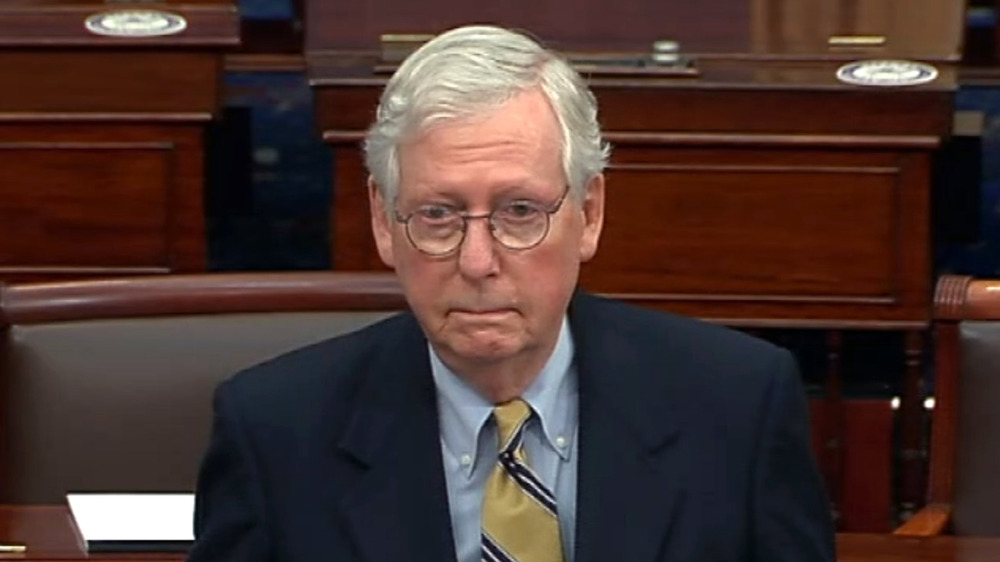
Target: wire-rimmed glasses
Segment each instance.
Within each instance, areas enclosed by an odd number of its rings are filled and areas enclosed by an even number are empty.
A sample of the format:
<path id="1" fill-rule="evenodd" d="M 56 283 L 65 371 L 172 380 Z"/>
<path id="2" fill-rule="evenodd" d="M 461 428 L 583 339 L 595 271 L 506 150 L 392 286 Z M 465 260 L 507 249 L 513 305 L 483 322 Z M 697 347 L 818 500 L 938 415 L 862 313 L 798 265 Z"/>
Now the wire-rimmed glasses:
<path id="1" fill-rule="evenodd" d="M 487 219 L 490 234 L 500 245 L 512 250 L 527 250 L 539 245 L 546 237 L 550 229 L 552 215 L 558 212 L 569 191 L 568 185 L 558 200 L 552 204 L 544 204 L 526 199 L 518 199 L 507 202 L 487 213 L 474 215 L 445 204 L 434 204 L 422 205 L 405 216 L 394 210 L 394 219 L 404 225 L 409 242 L 419 251 L 430 256 L 444 256 L 455 252 L 464 241 L 470 220 Z"/>

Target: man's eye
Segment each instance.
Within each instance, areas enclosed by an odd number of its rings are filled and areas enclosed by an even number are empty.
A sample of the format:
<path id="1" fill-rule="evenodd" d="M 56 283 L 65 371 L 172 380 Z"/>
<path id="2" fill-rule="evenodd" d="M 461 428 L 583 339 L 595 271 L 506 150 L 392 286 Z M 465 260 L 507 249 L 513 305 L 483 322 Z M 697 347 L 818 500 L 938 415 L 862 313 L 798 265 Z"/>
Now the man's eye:
<path id="1" fill-rule="evenodd" d="M 455 216 L 455 211 L 449 207 L 441 206 L 426 206 L 418 209 L 417 214 L 420 218 L 429 221 L 442 221 L 447 220 Z"/>
<path id="2" fill-rule="evenodd" d="M 506 218 L 517 219 L 530 217 L 537 213 L 538 211 L 537 207 L 529 202 L 514 202 L 503 207 L 501 214 Z"/>

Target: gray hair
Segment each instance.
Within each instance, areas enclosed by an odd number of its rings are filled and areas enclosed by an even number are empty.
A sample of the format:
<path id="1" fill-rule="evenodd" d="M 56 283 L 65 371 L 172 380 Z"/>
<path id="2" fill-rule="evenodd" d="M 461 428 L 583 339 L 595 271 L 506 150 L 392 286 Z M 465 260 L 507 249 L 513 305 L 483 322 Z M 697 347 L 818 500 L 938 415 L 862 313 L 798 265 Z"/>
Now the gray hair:
<path id="1" fill-rule="evenodd" d="M 608 144 L 603 140 L 597 118 L 597 102 L 582 77 L 561 57 L 523 34 L 494 26 L 467 26 L 448 31 L 428 42 L 406 59 L 388 82 L 381 98 L 375 121 L 368 131 L 364 143 L 366 164 L 387 206 L 392 205 L 398 193 L 400 176 L 398 151 L 401 144 L 434 124 L 485 113 L 500 106 L 518 94 L 536 87 L 541 89 L 554 111 L 561 131 L 563 171 L 575 199 L 581 201 L 588 181 L 606 167 L 610 151 Z"/>

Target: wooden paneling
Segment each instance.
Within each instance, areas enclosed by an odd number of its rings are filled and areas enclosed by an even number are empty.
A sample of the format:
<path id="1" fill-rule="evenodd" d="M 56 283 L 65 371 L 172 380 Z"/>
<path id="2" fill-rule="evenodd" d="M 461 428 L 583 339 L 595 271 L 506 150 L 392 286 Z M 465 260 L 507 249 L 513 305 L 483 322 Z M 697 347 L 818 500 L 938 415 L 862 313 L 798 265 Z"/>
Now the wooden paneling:
<path id="1" fill-rule="evenodd" d="M 606 232 L 602 239 L 602 250 L 589 267 L 595 271 L 585 279 L 608 292 L 658 293 L 668 288 L 682 295 L 700 293 L 762 300 L 800 298 L 826 303 L 893 304 L 898 300 L 899 260 L 896 254 L 900 192 L 896 166 L 860 168 L 789 164 L 778 166 L 733 163 L 732 153 L 712 164 L 697 162 L 680 149 L 670 154 L 691 163 L 617 164 L 608 173 Z M 641 255 L 636 255 L 636 240 L 642 240 Z"/>
<path id="2" fill-rule="evenodd" d="M 843 411 L 836 414 L 824 399 L 810 400 L 810 414 L 813 431 L 813 448 L 818 460 L 829 456 L 831 446 L 837 448 L 835 457 L 840 465 L 824 471 L 830 486 L 840 491 L 837 527 L 840 532 L 888 532 L 892 529 L 893 511 L 892 447 L 894 416 L 890 401 L 886 399 L 850 399 L 842 402 Z M 844 427 L 834 442 L 823 430 L 832 415 L 838 414 Z M 830 478 L 837 478 L 838 482 L 830 482 Z"/>
<path id="3" fill-rule="evenodd" d="M 0 49 L 0 83 L 17 84 L 18 88 L 0 88 L 0 120 L 45 118 L 45 114 L 94 114 L 127 118 L 144 117 L 154 119 L 193 120 L 208 121 L 218 105 L 220 98 L 221 57 L 212 54 L 188 52 L 152 52 L 141 54 L 131 52 L 96 50 L 61 50 L 4 52 Z"/>
<path id="4" fill-rule="evenodd" d="M 621 147 L 608 173 L 606 226 L 597 257 L 583 269 L 583 284 L 593 290 L 670 309 L 722 318 L 796 317 L 800 319 L 829 320 L 840 318 L 920 321 L 926 317 L 929 265 L 925 247 L 929 238 L 928 226 L 919 219 L 928 213 L 929 184 L 920 179 L 927 169 L 926 156 L 890 151 L 839 151 L 788 149 L 662 149 Z"/>
<path id="5" fill-rule="evenodd" d="M 334 163 L 337 185 L 342 185 L 346 188 L 334 190 L 331 216 L 334 223 L 331 227 L 331 260 L 334 268 L 341 270 L 386 270 L 378 255 L 371 232 L 369 207 L 366 188 L 367 174 L 364 166 L 362 150 L 357 146 L 341 145 Z"/>
<path id="6" fill-rule="evenodd" d="M 961 43 L 962 3 L 933 0 L 805 0 L 722 0 L 639 2 L 609 2 L 598 0 L 517 0 L 493 3 L 477 3 L 458 0 L 434 0 L 417 3 L 382 0 L 368 0 L 350 3 L 315 1 L 308 5 L 307 50 L 375 48 L 381 33 L 435 33 L 470 22 L 490 22 L 526 30 L 560 48 L 611 50 L 648 50 L 653 40 L 675 39 L 686 53 L 822 56 L 847 58 L 878 55 L 890 52 L 921 58 L 957 58 Z M 826 40 L 833 35 L 884 35 L 888 42 L 873 48 L 831 49 Z"/>
<path id="7" fill-rule="evenodd" d="M 5 236 L 0 241 L 0 281 L 199 271 L 206 268 L 203 129 L 220 106 L 224 48 L 238 44 L 239 18 L 233 3 L 224 0 L 168 1 L 143 8 L 167 10 L 185 16 L 188 27 L 180 34 L 153 38 L 106 38 L 87 32 L 83 23 L 88 15 L 127 7 L 85 0 L 13 0 L 0 7 L 0 82 L 11 86 L 0 89 L 0 218 Z"/>
<path id="8" fill-rule="evenodd" d="M 956 61 L 961 48 L 961 32 L 964 13 L 961 2 L 926 1 L 918 4 L 907 0 L 848 0 L 832 2 L 828 0 L 753 0 L 753 44 L 755 52 L 775 52 L 790 53 L 821 52 L 828 47 L 826 39 L 832 36 L 883 36 L 886 40 L 884 44 L 875 48 L 864 49 L 840 47 L 841 52 L 856 54 L 860 50 L 870 57 L 879 52 L 904 53 L 907 57 L 933 58 L 945 55 Z"/>
<path id="9" fill-rule="evenodd" d="M 103 124 L 99 127 L 56 122 L 46 124 L 0 123 L 0 221 L 5 231 L 0 240 L 0 279 L 13 280 L 202 270 L 205 266 L 204 215 L 202 196 L 202 135 L 200 126 Z"/>
<path id="10" fill-rule="evenodd" d="M 115 143 L 1 143 L 0 148 L 0 166 L 16 180 L 0 184 L 0 220 L 4 225 L 5 236 L 0 241 L 0 264 L 24 266 L 58 264 L 73 266 L 125 265 L 167 265 L 167 250 L 164 244 L 169 206 L 171 157 L 169 145 Z M 146 188 L 137 192 L 133 186 L 141 181 Z"/>
<path id="11" fill-rule="evenodd" d="M 945 135 L 951 130 L 950 95 L 934 95 L 936 89 L 886 91 L 843 87 L 834 77 L 837 65 L 824 63 L 751 67 L 734 63 L 713 62 L 705 64 L 703 78 L 697 82 L 657 80 L 631 81 L 600 79 L 593 80 L 595 92 L 598 96 L 601 122 L 610 135 L 622 132 L 691 133 L 736 133 L 744 135 L 800 135 L 797 142 L 822 140 L 801 137 L 801 135 L 877 135 L 881 137 L 893 135 Z"/>

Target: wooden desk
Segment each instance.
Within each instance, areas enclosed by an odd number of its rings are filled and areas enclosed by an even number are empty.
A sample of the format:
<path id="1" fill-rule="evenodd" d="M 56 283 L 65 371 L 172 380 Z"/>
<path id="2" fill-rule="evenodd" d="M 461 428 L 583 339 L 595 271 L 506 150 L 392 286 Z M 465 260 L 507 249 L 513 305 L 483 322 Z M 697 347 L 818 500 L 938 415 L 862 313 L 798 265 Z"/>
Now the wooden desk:
<path id="1" fill-rule="evenodd" d="M 0 556 L 0 560 L 29 560 L 33 562 L 79 560 L 124 562 L 157 560 L 166 561 L 182 561 L 186 556 L 176 553 L 94 554 L 88 555 L 67 508 L 63 506 L 0 506 L 0 542 L 26 544 L 29 548 L 25 555 Z M 838 562 L 1000 562 L 1000 538 L 972 538 L 938 537 L 927 539 L 906 539 L 890 535 L 868 534 L 840 534 L 837 538 Z"/>
<path id="2" fill-rule="evenodd" d="M 68 508 L 64 506 L 0 506 L 0 543 L 26 544 L 28 551 L 24 554 L 0 555 L 0 560 L 62 561 L 71 560 L 103 560 L 120 562 L 157 560 L 168 561 L 183 561 L 186 555 L 178 553 L 143 553 L 87 554 L 85 545 L 70 515 Z"/>
<path id="3" fill-rule="evenodd" d="M 890 535 L 872 534 L 842 534 L 837 536 L 838 562 L 1000 562 L 1000 537 L 963 537 L 941 536 L 928 539 L 907 539 Z"/>
<path id="4" fill-rule="evenodd" d="M 11 281 L 202 271 L 207 267 L 203 202 L 204 128 L 220 105 L 223 52 L 239 43 L 239 18 L 232 0 L 173 0 L 152 4 L 111 4 L 97 0 L 6 0 L 0 7 L 0 111 L 0 280 Z M 154 9 L 184 17 L 187 27 L 177 34 L 163 37 L 105 37 L 89 32 L 83 23 L 92 15 L 119 10 Z"/>

